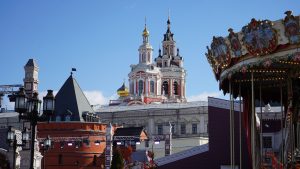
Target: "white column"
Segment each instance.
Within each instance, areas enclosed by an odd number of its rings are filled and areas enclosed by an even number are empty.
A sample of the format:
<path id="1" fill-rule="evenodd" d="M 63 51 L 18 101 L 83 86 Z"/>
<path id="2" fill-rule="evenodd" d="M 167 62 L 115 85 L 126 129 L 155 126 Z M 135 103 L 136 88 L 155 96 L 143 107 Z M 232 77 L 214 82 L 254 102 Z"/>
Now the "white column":
<path id="1" fill-rule="evenodd" d="M 169 88 L 170 86 L 169 91 L 170 92 L 169 95 L 170 97 L 173 96 L 173 79 L 170 79 L 170 81 Z"/>
<path id="2" fill-rule="evenodd" d="M 149 78 L 148 76 L 145 80 L 146 83 L 145 88 L 145 92 L 146 90 L 145 95 L 148 96 L 149 92 Z"/>
<path id="3" fill-rule="evenodd" d="M 181 79 L 181 84 L 180 85 L 181 89 L 180 91 L 181 93 L 180 92 L 181 98 L 185 98 L 184 95 L 184 79 Z"/>

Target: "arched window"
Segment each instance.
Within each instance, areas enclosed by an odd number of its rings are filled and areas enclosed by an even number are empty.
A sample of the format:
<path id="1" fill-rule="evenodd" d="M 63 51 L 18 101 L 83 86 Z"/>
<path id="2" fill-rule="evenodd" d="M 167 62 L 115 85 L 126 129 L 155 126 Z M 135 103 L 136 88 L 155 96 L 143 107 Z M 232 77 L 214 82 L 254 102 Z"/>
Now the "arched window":
<path id="1" fill-rule="evenodd" d="M 148 54 L 148 62 L 150 62 L 150 51 Z"/>
<path id="2" fill-rule="evenodd" d="M 145 54 L 142 54 L 142 62 L 145 62 Z"/>
<path id="3" fill-rule="evenodd" d="M 155 91 L 154 87 L 155 83 L 154 85 L 154 81 L 150 81 L 150 93 L 153 94 L 154 94 L 154 89 Z"/>
<path id="4" fill-rule="evenodd" d="M 139 91 L 138 89 L 139 93 L 137 94 L 141 95 L 143 92 L 144 87 L 144 83 L 143 80 L 139 80 L 139 87 L 138 85 L 139 89 L 138 87 Z"/>
<path id="5" fill-rule="evenodd" d="M 164 67 L 167 67 L 167 61 L 164 62 Z"/>
<path id="6" fill-rule="evenodd" d="M 61 116 L 59 115 L 56 116 L 56 121 L 59 121 L 57 122 L 61 121 Z"/>
<path id="7" fill-rule="evenodd" d="M 178 95 L 178 83 L 175 81 L 173 84 L 173 93 L 174 95 Z"/>
<path id="8" fill-rule="evenodd" d="M 164 81 L 162 87 L 163 96 L 164 95 L 168 95 L 169 93 L 168 92 L 168 87 L 169 89 L 168 84 L 168 82 L 166 81 Z"/>

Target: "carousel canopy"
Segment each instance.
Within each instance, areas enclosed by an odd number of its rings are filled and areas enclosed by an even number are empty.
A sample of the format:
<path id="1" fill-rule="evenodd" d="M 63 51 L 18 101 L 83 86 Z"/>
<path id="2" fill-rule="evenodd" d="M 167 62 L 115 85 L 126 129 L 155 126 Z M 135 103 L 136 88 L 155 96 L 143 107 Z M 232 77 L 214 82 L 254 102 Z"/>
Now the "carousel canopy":
<path id="1" fill-rule="evenodd" d="M 292 78 L 299 78 L 300 50 L 300 41 L 299 16 L 294 16 L 291 11 L 286 11 L 284 18 L 276 21 L 251 19 L 250 23 L 243 27 L 239 33 L 230 28 L 228 30 L 229 33 L 227 37 L 216 37 L 214 36 L 210 47 L 207 46 L 208 51 L 205 53 L 208 61 L 211 66 L 216 78 L 219 82 L 220 89 L 223 90 L 224 94 L 229 92 L 229 82 L 232 87 L 233 85 L 232 92 L 235 98 L 242 89 L 242 96 L 246 88 L 249 88 L 249 84 L 252 82 L 263 87 L 265 92 L 270 95 L 274 95 L 273 91 L 274 87 L 285 85 L 284 82 Z"/>

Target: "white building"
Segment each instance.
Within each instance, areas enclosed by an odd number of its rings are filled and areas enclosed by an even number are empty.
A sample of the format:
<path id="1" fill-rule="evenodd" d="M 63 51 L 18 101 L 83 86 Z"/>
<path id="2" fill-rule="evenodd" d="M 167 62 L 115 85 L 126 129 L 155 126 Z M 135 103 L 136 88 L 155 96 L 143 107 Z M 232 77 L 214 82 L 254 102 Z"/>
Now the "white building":
<path id="1" fill-rule="evenodd" d="M 195 146 L 204 144 L 208 142 L 207 123 L 208 125 L 208 115 L 207 102 L 187 102 L 185 103 L 181 103 L 157 104 L 124 106 L 112 106 L 102 107 L 96 111 L 100 118 L 102 122 L 115 124 L 122 125 L 125 127 L 144 127 L 149 136 L 149 138 L 153 138 L 159 136 L 167 134 L 169 129 L 169 121 L 172 125 L 172 153 L 174 153 L 191 148 Z M 164 156 L 164 140 L 160 140 L 160 144 L 155 145 L 152 139 L 149 144 L 149 149 L 154 149 L 155 154 L 155 158 Z"/>

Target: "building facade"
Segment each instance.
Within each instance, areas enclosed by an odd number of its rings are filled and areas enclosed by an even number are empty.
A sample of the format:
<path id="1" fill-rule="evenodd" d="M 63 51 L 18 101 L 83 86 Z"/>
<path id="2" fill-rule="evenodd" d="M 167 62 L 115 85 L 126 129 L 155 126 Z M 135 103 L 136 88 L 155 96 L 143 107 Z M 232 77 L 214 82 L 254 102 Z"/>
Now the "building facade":
<path id="1" fill-rule="evenodd" d="M 144 127 L 150 139 L 167 134 L 169 129 L 169 123 L 173 124 L 172 125 L 172 152 L 177 152 L 188 149 L 194 146 L 203 144 L 208 142 L 207 136 L 208 136 L 207 126 L 208 122 L 208 115 L 207 102 L 188 102 L 184 103 L 177 103 L 161 104 L 157 105 L 153 104 L 145 105 L 119 106 L 112 106 L 102 107 L 96 111 L 100 118 L 102 122 L 106 123 L 110 123 L 127 127 Z M 156 158 L 164 156 L 164 140 L 160 140 L 161 144 L 153 145 L 154 150 Z M 149 149 L 153 147 L 151 146 L 154 142 L 154 140 L 151 140 Z"/>

